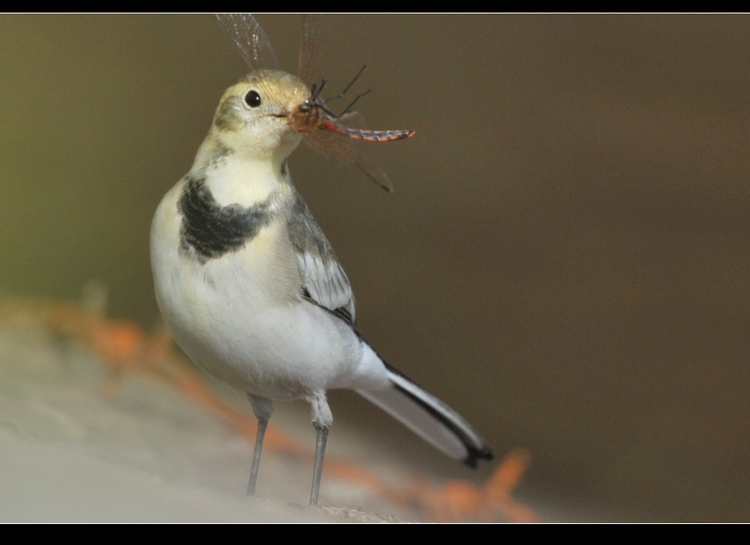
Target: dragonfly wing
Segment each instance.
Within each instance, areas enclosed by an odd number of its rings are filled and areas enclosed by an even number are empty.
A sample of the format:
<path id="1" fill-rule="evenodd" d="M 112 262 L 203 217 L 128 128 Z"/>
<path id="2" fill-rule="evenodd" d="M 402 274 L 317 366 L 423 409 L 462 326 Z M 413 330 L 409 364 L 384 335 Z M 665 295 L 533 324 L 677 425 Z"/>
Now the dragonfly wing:
<path id="1" fill-rule="evenodd" d="M 271 43 L 264 30 L 251 14 L 243 13 L 233 14 L 216 14 L 217 19 L 240 51 L 247 64 L 254 70 L 267 69 L 278 69 L 278 63 Z"/>
<path id="2" fill-rule="evenodd" d="M 362 149 L 357 155 L 355 164 L 359 170 L 386 191 L 393 192 L 393 188 L 388 175 L 374 154 Z"/>
<path id="3" fill-rule="evenodd" d="M 371 143 L 349 139 L 336 133 L 324 130 L 318 130 L 307 135 L 304 139 L 308 146 L 340 168 L 347 169 L 355 166 L 370 179 L 382 188 L 390 192 L 394 189 L 386 172 L 376 157 L 366 146 Z M 356 112 L 351 112 L 337 118 L 336 123 L 352 128 L 360 129 L 364 128 L 364 122 L 362 116 Z"/>
<path id="4" fill-rule="evenodd" d="M 322 17 L 319 15 L 309 15 L 303 15 L 302 24 L 302 38 L 298 64 L 297 77 L 307 84 L 312 84 L 319 78 L 322 61 L 323 52 L 322 27 Z"/>
<path id="5" fill-rule="evenodd" d="M 340 168 L 345 169 L 351 168 L 356 163 L 356 151 L 350 143 L 335 133 L 320 131 L 309 133 L 304 138 L 305 143 L 312 149 L 329 161 Z"/>

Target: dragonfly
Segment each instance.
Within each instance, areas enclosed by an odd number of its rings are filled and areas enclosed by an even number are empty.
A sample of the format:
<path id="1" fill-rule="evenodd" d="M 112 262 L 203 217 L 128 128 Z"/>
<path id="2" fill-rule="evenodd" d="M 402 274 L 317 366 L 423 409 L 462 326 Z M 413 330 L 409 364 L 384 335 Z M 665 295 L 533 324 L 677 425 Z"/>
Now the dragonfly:
<path id="1" fill-rule="evenodd" d="M 364 66 L 342 92 L 328 98 L 323 98 L 322 93 L 327 83 L 325 79 L 309 85 L 306 99 L 296 106 L 289 114 L 290 123 L 297 132 L 303 135 L 303 139 L 308 146 L 334 164 L 344 168 L 355 166 L 375 183 L 389 192 L 393 190 L 389 177 L 375 157 L 360 145 L 364 142 L 380 143 L 404 140 L 414 136 L 414 130 L 366 130 L 360 113 L 350 111 L 358 99 L 367 94 L 369 90 L 359 95 L 339 114 L 334 113 L 326 104 L 344 96 L 363 72 Z M 278 70 L 278 62 L 269 38 L 252 14 L 238 14 L 217 14 L 217 19 L 234 43 L 251 70 Z M 317 75 L 322 59 L 322 43 L 319 16 L 306 15 L 302 21 L 302 35 L 297 74 L 301 84 L 306 85 Z"/>

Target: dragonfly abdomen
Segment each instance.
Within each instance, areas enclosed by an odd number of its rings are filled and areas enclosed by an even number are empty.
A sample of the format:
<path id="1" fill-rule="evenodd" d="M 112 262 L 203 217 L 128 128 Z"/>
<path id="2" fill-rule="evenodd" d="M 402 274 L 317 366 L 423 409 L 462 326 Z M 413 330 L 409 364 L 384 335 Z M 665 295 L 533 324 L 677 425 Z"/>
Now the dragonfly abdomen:
<path id="1" fill-rule="evenodd" d="M 384 142 L 397 141 L 409 138 L 414 135 L 415 131 L 411 130 L 368 130 L 356 129 L 343 126 L 331 121 L 326 121 L 320 125 L 320 129 L 330 131 L 355 140 L 360 140 L 372 142 Z"/>

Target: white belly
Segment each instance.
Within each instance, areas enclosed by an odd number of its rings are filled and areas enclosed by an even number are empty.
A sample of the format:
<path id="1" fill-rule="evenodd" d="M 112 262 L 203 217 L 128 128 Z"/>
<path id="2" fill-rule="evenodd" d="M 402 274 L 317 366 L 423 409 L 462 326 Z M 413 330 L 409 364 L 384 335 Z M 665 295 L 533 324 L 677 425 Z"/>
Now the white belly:
<path id="1" fill-rule="evenodd" d="M 273 222 L 242 248 L 201 264 L 196 260 L 179 252 L 181 218 L 176 205 L 183 184 L 178 183 L 165 197 L 156 212 L 151 231 L 151 255 L 157 302 L 177 342 L 191 359 L 214 375 L 241 390 L 272 399 L 292 399 L 306 396 L 312 392 L 348 383 L 361 365 L 363 349 L 360 341 L 346 324 L 325 310 L 301 298 L 301 281 L 294 252 L 288 241 L 285 222 Z"/>

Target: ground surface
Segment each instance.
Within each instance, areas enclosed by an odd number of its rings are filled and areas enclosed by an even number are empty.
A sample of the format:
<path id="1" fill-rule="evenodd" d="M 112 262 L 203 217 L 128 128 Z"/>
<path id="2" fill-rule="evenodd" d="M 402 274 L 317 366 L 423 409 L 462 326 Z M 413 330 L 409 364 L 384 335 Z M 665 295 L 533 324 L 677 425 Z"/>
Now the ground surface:
<path id="1" fill-rule="evenodd" d="M 229 409 L 222 413 L 195 402 L 201 386 L 183 379 L 168 381 L 163 374 L 132 370 L 125 372 L 100 358 L 88 344 L 53 334 L 47 329 L 26 324 L 22 327 L 0 327 L 0 522 L 29 522 L 386 522 L 404 520 L 430 520 L 426 509 L 387 500 L 382 491 L 386 485 L 397 491 L 415 479 L 415 472 L 389 453 L 387 445 L 378 444 L 358 431 L 339 424 L 331 435 L 319 509 L 306 507 L 310 480 L 313 437 L 303 405 L 279 404 L 273 418 L 274 430 L 263 456 L 257 498 L 244 497 L 251 456 L 252 419 L 241 414 L 246 410 L 240 399 L 224 391 Z M 244 433 L 241 422 L 231 414 L 235 401 L 238 415 L 250 423 Z M 359 468 L 347 459 L 364 464 L 364 470 Z"/>
<path id="2" fill-rule="evenodd" d="M 394 519 L 372 514 L 376 511 L 398 513 L 399 509 L 342 480 L 324 478 L 320 503 L 351 506 L 344 508 L 306 508 L 311 470 L 291 457 L 265 452 L 259 484 L 260 498 L 245 498 L 244 493 L 250 458 L 249 443 L 219 419 L 203 410 L 169 387 L 133 374 L 121 379 L 113 397 L 108 388 L 110 371 L 85 348 L 54 339 L 41 331 L 1 331 L 0 338 L 0 520 L 7 521 L 99 521 L 201 521 L 212 522 L 271 521 L 373 521 Z M 282 406 L 273 418 L 282 423 L 290 421 L 289 409 Z M 342 441 L 335 441 L 331 455 L 341 454 Z M 372 511 L 366 513 L 355 510 L 356 505 Z M 400 509 L 401 516 L 411 514 Z"/>

